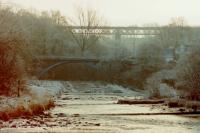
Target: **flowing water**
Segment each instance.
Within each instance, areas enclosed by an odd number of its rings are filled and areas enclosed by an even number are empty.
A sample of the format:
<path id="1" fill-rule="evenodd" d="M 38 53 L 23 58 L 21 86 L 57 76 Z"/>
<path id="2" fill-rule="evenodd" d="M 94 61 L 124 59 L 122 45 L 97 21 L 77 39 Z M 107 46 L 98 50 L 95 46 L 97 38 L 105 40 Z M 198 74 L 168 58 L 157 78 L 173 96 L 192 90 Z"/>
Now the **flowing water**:
<path id="1" fill-rule="evenodd" d="M 134 91 L 115 85 L 108 85 L 99 83 L 83 82 L 71 82 L 70 89 L 66 89 L 66 90 L 56 101 L 56 107 L 50 111 L 52 117 L 42 119 L 46 124 L 38 126 L 23 127 L 19 127 L 17 130 L 12 128 L 5 128 L 2 130 L 0 132 L 18 132 L 16 131 L 25 132 L 56 132 L 89 133 L 119 133 L 159 133 L 199 133 L 200 129 L 200 115 L 183 115 L 179 116 L 175 115 L 153 115 L 155 113 L 160 113 L 172 111 L 163 105 L 124 105 L 116 104 L 118 99 L 140 99 L 146 97 L 145 92 Z M 133 115 L 136 113 L 151 113 L 152 115 Z"/>

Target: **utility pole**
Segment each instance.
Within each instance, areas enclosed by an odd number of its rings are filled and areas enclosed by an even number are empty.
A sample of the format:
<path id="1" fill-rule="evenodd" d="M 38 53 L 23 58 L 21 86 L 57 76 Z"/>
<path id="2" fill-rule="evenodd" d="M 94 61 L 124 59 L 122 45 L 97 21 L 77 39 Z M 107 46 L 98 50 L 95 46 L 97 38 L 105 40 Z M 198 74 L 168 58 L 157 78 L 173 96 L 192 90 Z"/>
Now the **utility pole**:
<path id="1" fill-rule="evenodd" d="M 115 37 L 115 41 L 116 45 L 115 50 L 115 58 L 118 58 L 119 56 L 118 52 L 119 54 L 119 48 L 121 44 L 121 34 L 119 28 L 117 31 L 116 29 Z"/>
<path id="2" fill-rule="evenodd" d="M 137 57 L 136 56 L 136 35 L 134 33 L 133 38 L 133 58 Z"/>

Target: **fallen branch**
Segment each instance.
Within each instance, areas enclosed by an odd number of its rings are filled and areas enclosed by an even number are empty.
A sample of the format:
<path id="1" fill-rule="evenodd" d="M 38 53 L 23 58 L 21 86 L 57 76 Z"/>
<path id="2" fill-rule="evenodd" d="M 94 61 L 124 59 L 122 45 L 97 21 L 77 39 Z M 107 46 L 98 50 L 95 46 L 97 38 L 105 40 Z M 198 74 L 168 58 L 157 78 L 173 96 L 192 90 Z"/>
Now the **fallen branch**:
<path id="1" fill-rule="evenodd" d="M 116 113 L 110 114 L 93 114 L 96 115 L 107 115 L 110 116 L 108 115 L 114 116 L 118 115 L 116 116 L 124 115 L 199 115 L 200 113 L 200 111 L 196 111 L 198 112 L 166 112 L 152 113 L 118 113 L 114 114 Z"/>
<path id="2" fill-rule="evenodd" d="M 164 100 L 118 100 L 117 104 L 131 104 L 129 105 L 134 104 L 161 104 L 165 102 Z"/>

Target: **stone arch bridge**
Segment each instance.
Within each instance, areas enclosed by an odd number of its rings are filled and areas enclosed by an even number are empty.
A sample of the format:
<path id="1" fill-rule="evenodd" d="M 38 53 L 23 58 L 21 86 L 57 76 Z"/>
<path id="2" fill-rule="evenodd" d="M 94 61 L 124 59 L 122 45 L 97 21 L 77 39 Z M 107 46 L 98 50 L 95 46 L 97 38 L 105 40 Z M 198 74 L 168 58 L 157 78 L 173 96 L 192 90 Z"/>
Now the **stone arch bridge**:
<path id="1" fill-rule="evenodd" d="M 118 71 L 125 71 L 131 68 L 136 65 L 136 61 L 132 59 L 122 60 L 107 60 L 91 58 L 75 58 L 57 57 L 38 57 L 36 61 L 37 62 L 43 65 L 38 66 L 39 70 L 36 70 L 37 75 L 36 73 L 37 78 L 41 79 L 42 78 L 47 74 L 53 71 L 57 68 L 59 67 L 63 67 L 68 64 L 83 64 L 89 68 L 89 69 L 93 69 L 93 70 L 97 71 L 104 66 L 106 66 L 110 68 L 111 69 L 113 69 L 113 67 L 119 67 L 120 64 L 120 68 L 114 68 L 117 69 L 122 69 Z M 60 69 L 64 69 L 66 68 L 62 68 Z"/>

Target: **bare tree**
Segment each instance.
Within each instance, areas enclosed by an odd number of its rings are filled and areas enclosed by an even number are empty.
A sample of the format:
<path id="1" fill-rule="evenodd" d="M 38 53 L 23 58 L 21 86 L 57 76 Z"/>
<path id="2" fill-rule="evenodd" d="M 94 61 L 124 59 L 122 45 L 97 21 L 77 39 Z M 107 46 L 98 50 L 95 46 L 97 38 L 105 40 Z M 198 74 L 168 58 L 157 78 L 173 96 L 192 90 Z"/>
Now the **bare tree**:
<path id="1" fill-rule="evenodd" d="M 73 22 L 75 25 L 80 27 L 80 30 L 78 34 L 76 34 L 70 29 L 73 38 L 77 44 L 80 49 L 81 55 L 83 55 L 85 51 L 92 47 L 92 46 L 96 45 L 100 37 L 100 34 L 93 29 L 97 28 L 95 27 L 102 26 L 103 22 L 102 18 L 98 16 L 96 10 L 92 9 L 84 9 L 79 7 L 78 9 L 77 7 L 77 14 L 76 18 L 77 20 Z M 95 33 L 97 34 L 90 34 L 92 33 L 96 32 Z"/>
<path id="2" fill-rule="evenodd" d="M 29 56 L 25 55 L 26 52 L 25 47 L 26 47 L 24 38 L 22 36 L 22 29 L 18 17 L 14 14 L 10 8 L 5 7 L 1 7 L 0 10 L 0 14 L 1 18 L 0 23 L 0 94 L 4 94 L 8 95 L 12 93 L 13 88 L 17 88 L 18 94 L 19 97 L 19 93 L 24 87 L 24 82 L 21 82 L 25 76 L 25 70 L 24 61 L 28 58 L 24 58 Z"/>
<path id="3" fill-rule="evenodd" d="M 56 24 L 60 25 L 64 25 L 64 26 L 68 24 L 67 20 L 66 20 L 65 16 L 61 15 L 60 11 L 51 11 L 51 17 Z"/>
<path id="4" fill-rule="evenodd" d="M 161 42 L 163 45 L 163 46 L 167 47 L 171 47 L 172 49 L 173 55 L 173 59 L 176 60 L 178 59 L 176 52 L 177 48 L 183 43 L 184 39 L 186 39 L 188 37 L 189 31 L 189 26 L 187 26 L 187 24 L 186 20 L 182 17 L 176 17 L 171 19 L 169 24 L 166 27 L 165 26 L 161 32 L 160 36 Z"/>
<path id="5" fill-rule="evenodd" d="M 144 41 L 144 42 L 139 45 L 138 50 L 138 55 L 137 53 L 138 61 L 141 63 L 139 64 L 143 64 L 144 68 L 148 69 L 152 69 L 152 68 L 156 70 L 158 70 L 162 68 L 164 64 L 164 58 L 163 54 L 164 50 L 162 45 L 160 45 L 159 41 L 155 38 L 148 38 L 148 39 Z"/>
<path id="6" fill-rule="evenodd" d="M 177 85 L 176 85 L 178 89 L 181 89 L 186 91 L 190 95 L 188 95 L 190 99 L 195 100 L 200 100 L 200 56 L 199 52 L 200 48 L 199 46 L 193 47 L 190 53 L 187 57 L 181 58 L 178 63 L 175 70 L 177 71 L 177 77 L 178 75 L 177 81 Z"/>

